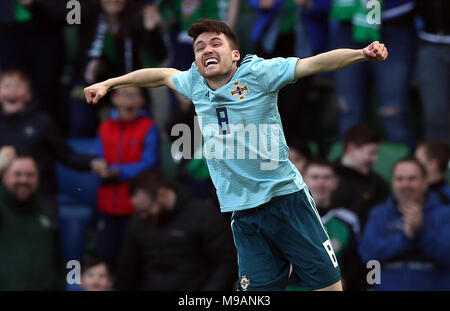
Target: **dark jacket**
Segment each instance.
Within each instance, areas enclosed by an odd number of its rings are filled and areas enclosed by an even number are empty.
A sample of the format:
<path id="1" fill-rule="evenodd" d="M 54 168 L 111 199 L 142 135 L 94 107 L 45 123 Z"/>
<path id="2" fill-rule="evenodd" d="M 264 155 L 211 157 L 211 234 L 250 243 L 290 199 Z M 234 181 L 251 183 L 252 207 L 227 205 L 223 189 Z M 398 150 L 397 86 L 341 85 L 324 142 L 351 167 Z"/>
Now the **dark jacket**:
<path id="1" fill-rule="evenodd" d="M 33 25 L 41 30 L 46 30 L 58 26 L 58 28 L 66 22 L 66 16 L 69 11 L 66 8 L 67 1 L 53 0 L 35 0 L 30 6 L 25 7 L 32 15 Z M 14 23 L 14 11 L 17 0 L 2 0 L 0 3 L 0 26 L 11 25 Z"/>
<path id="2" fill-rule="evenodd" d="M 0 188 L 0 284 L 0 290 L 65 290 L 65 274 L 56 219 L 51 211 L 42 204 L 39 198 L 35 197 L 26 202 L 18 202 L 1 183 Z"/>
<path id="3" fill-rule="evenodd" d="M 41 193 L 44 195 L 55 195 L 58 191 L 58 187 L 55 170 L 55 164 L 58 161 L 65 165 L 78 170 L 90 170 L 90 161 L 95 157 L 81 154 L 75 152 L 67 145 L 53 121 L 47 114 L 39 112 L 32 107 L 22 111 L 12 115 L 7 115 L 0 111 L 0 147 L 7 145 L 11 145 L 19 151 L 29 153 L 35 157 L 38 163 L 40 174 Z"/>
<path id="4" fill-rule="evenodd" d="M 450 1 L 446 0 L 416 0 L 419 13 L 424 23 L 424 31 L 431 34 L 450 35 L 450 21 L 449 17 L 450 7 Z"/>
<path id="5" fill-rule="evenodd" d="M 449 205 L 450 203 L 450 187 L 446 184 L 444 180 L 442 180 L 442 181 L 431 184 L 430 183 L 429 190 L 433 191 L 437 194 L 441 201 L 444 205 Z"/>
<path id="6" fill-rule="evenodd" d="M 396 201 L 392 195 L 387 201 L 373 209 L 370 214 L 359 248 L 360 255 L 364 262 L 377 259 L 381 264 L 381 284 L 373 286 L 377 290 L 450 290 L 450 208 L 442 204 L 435 193 L 429 192 L 427 199 L 423 207 L 423 223 L 421 228 L 414 239 L 408 238 L 403 232 L 403 220 Z"/>
<path id="7" fill-rule="evenodd" d="M 334 192 L 333 201 L 336 206 L 342 206 L 354 212 L 358 217 L 360 222 L 361 228 L 363 228 L 367 219 L 370 209 L 380 203 L 385 201 L 389 194 L 389 187 L 382 177 L 372 171 L 368 175 L 364 175 L 353 169 L 343 166 L 339 159 L 335 164 L 336 173 L 339 178 L 339 184 L 338 189 Z"/>
<path id="8" fill-rule="evenodd" d="M 142 9 L 135 7 L 127 21 L 126 32 L 114 36 L 110 36 L 109 32 L 102 32 L 101 29 L 104 25 L 104 16 L 99 5 L 99 1 L 91 0 L 86 0 L 81 6 L 81 23 L 78 27 L 78 51 L 76 57 L 76 77 L 83 76 L 86 66 L 90 60 L 97 58 L 101 60 L 103 64 L 102 71 L 97 78 L 98 81 L 125 74 L 133 70 L 141 69 L 143 66 L 141 61 L 144 55 L 145 59 L 150 58 L 154 63 L 162 61 L 167 57 L 168 53 L 161 27 L 157 27 L 149 31 L 144 28 L 143 23 Z M 96 47 L 100 47 L 100 51 L 94 52 Z M 127 68 L 130 64 L 126 64 L 131 61 L 131 67 Z M 127 46 L 132 48 L 127 51 Z"/>
<path id="9" fill-rule="evenodd" d="M 196 199 L 182 186 L 176 185 L 177 200 L 173 210 L 156 223 L 152 223 L 149 219 L 143 219 L 138 214 L 130 221 L 119 261 L 116 287 L 120 290 L 132 290 L 136 289 L 149 290 L 202 290 L 206 291 L 225 290 L 232 290 L 234 281 L 237 277 L 236 270 L 236 256 L 231 233 L 224 219 L 218 212 L 218 208 L 206 201 Z"/>

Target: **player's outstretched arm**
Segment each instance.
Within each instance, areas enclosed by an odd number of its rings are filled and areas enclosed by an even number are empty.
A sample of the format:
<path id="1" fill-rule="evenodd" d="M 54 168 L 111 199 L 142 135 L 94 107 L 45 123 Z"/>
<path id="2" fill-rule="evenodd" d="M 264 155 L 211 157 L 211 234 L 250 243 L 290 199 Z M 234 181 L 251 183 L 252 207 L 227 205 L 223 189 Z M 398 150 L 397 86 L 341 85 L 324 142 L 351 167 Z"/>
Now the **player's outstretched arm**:
<path id="1" fill-rule="evenodd" d="M 137 70 L 119 77 L 109 79 L 99 83 L 94 84 L 84 89 L 84 93 L 87 101 L 90 104 L 97 104 L 100 99 L 105 96 L 108 91 L 114 89 L 132 86 L 141 87 L 156 87 L 167 86 L 175 90 L 175 86 L 172 77 L 180 71 L 172 68 L 149 68 L 147 69 L 143 69 Z"/>
<path id="2" fill-rule="evenodd" d="M 295 70 L 295 79 L 299 79 L 311 75 L 321 72 L 334 71 L 344 68 L 354 63 L 362 61 L 382 61 L 386 59 L 388 55 L 388 51 L 384 44 L 377 41 L 375 41 L 363 49 L 338 49 L 334 50 L 314 56 L 298 60 Z"/>

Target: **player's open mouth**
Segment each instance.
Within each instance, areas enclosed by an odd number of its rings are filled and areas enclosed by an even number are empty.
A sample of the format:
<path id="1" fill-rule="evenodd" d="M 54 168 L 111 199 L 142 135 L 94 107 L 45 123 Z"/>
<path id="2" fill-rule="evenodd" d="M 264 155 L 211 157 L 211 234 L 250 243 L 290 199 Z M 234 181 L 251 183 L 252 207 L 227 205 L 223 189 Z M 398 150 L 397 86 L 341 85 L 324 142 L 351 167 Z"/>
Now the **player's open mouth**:
<path id="1" fill-rule="evenodd" d="M 216 64 L 218 64 L 218 59 L 214 58 L 208 58 L 210 59 L 206 59 L 204 62 L 204 67 L 206 68 L 211 65 Z"/>

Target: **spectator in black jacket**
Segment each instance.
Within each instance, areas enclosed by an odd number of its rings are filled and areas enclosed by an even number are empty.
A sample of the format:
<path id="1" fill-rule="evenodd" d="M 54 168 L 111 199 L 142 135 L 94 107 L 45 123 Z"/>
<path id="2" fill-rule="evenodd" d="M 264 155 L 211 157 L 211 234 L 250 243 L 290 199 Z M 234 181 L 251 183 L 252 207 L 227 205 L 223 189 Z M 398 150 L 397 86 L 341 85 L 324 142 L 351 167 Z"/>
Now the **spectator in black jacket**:
<path id="1" fill-rule="evenodd" d="M 66 7 L 67 1 L 55 0 L 0 0 L 0 70 L 15 68 L 27 72 L 31 77 L 35 91 L 35 99 L 40 109 L 50 114 L 56 122 L 61 122 L 60 87 L 61 75 L 64 63 L 65 54 L 64 49 L 63 26 L 67 25 L 66 18 L 68 11 Z"/>
<path id="2" fill-rule="evenodd" d="M 38 111 L 31 101 L 32 99 L 31 83 L 27 75 L 22 72 L 14 70 L 6 70 L 0 77 L 0 104 L 1 108 L 0 115 L 0 147 L 7 146 L 11 146 L 19 151 L 28 153 L 34 156 L 37 160 L 40 173 L 40 186 L 41 193 L 48 206 L 53 206 L 56 210 L 56 196 L 58 189 L 55 171 L 55 164 L 58 160 L 63 164 L 79 170 L 87 170 L 94 169 L 104 160 L 96 159 L 92 156 L 80 154 L 75 152 L 66 144 L 56 126 L 48 114 Z"/>
<path id="3" fill-rule="evenodd" d="M 236 269 L 236 256 L 231 234 L 223 218 L 215 207 L 207 201 L 200 200 L 193 197 L 185 187 L 179 184 L 169 184 L 160 172 L 152 170 L 148 170 L 137 176 L 130 184 L 130 192 L 133 204 L 137 213 L 129 224 L 128 231 L 125 237 L 119 262 L 116 286 L 117 290 L 132 290 L 136 289 L 147 290 L 233 290 L 233 281 L 237 279 Z"/>
<path id="4" fill-rule="evenodd" d="M 372 166 L 377 160 L 378 147 L 380 140 L 377 134 L 365 125 L 361 124 L 352 127 L 343 135 L 343 155 L 335 164 L 336 173 L 340 181 L 338 189 L 334 192 L 334 203 L 339 206 L 344 206 L 357 214 L 362 228 L 366 222 L 369 211 L 372 207 L 384 201 L 389 194 L 389 188 L 386 182 L 376 173 L 372 171 Z"/>

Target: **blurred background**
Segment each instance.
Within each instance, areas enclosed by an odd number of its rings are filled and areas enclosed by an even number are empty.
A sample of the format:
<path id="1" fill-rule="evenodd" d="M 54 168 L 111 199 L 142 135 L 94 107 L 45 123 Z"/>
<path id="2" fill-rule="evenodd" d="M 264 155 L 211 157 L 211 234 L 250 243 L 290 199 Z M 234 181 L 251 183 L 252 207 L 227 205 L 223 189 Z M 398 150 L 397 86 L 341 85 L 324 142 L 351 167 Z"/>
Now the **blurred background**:
<path id="1" fill-rule="evenodd" d="M 337 48 L 361 49 L 377 39 L 389 49 L 389 58 L 381 63 L 359 63 L 334 73 L 323 73 L 302 79 L 284 88 L 279 94 L 278 105 L 292 161 L 302 174 L 313 195 L 339 261 L 345 290 L 450 290 L 450 187 L 449 159 L 450 129 L 450 2 L 446 0 L 137 0 L 1 0 L 0 7 L 0 168 L 2 175 L 0 197 L 0 290 L 233 290 L 239 287 L 236 256 L 229 223 L 231 215 L 219 213 L 219 206 L 204 158 L 186 159 L 173 158 L 171 129 L 175 124 L 184 123 L 192 130 L 195 126 L 193 106 L 167 88 L 143 89 L 132 87 L 111 92 L 96 106 L 86 105 L 83 90 L 86 86 L 144 67 L 171 67 L 187 71 L 194 60 L 192 40 L 187 34 L 188 27 L 201 17 L 225 21 L 239 36 L 241 57 L 252 53 L 265 58 L 294 56 L 304 58 Z M 381 283 L 368 280 L 366 262 L 376 260 L 380 263 Z M 79 276 L 66 266 L 72 259 L 82 264 Z M 287 290 L 303 289 L 288 281 Z M 201 146 L 196 146 L 191 155 L 201 153 Z M 368 23 L 367 15 L 378 23 Z"/>

